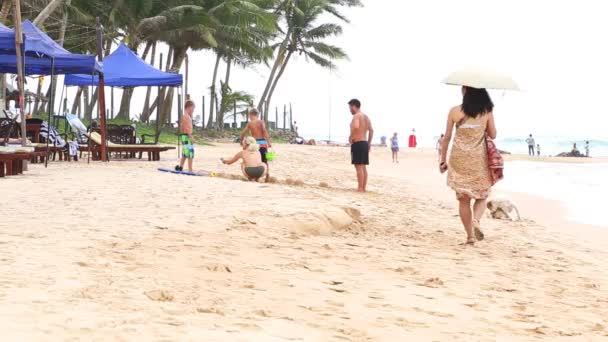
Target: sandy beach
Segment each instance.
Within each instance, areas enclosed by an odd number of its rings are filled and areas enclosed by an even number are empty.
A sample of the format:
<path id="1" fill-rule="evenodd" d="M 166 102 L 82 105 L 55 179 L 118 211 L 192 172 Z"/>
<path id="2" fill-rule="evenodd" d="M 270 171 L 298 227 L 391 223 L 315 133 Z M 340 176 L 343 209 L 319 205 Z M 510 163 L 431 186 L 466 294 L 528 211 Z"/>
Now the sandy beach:
<path id="1" fill-rule="evenodd" d="M 271 169 L 279 184 L 257 184 L 219 177 L 188 177 L 158 172 L 157 167 L 173 167 L 177 158 L 176 151 L 164 154 L 158 163 L 134 161 L 51 163 L 48 169 L 33 164 L 25 175 L 0 179 L 3 200 L 0 211 L 0 327 L 4 341 L 358 341 L 450 341 L 563 340 L 606 341 L 608 332 L 608 229 L 567 222 L 560 213 L 560 204 L 516 193 L 505 193 L 519 204 L 524 220 L 520 222 L 485 220 L 486 240 L 473 247 L 463 247 L 464 233 L 458 218 L 454 196 L 438 172 L 433 151 L 405 151 L 398 166 L 391 163 L 389 150 L 373 149 L 369 194 L 357 194 L 348 148 L 279 145 Z M 238 176 L 240 168 L 221 165 L 218 158 L 234 155 L 237 144 L 199 147 L 195 164 L 198 169 Z"/>

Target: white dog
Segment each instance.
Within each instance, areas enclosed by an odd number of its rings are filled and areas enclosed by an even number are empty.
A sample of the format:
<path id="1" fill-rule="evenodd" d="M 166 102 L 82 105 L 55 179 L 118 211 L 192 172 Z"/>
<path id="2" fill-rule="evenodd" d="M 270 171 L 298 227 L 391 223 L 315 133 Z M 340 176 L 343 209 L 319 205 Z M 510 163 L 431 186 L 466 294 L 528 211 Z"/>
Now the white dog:
<path id="1" fill-rule="evenodd" d="M 504 198 L 495 198 L 487 201 L 487 207 L 489 210 L 492 218 L 497 219 L 503 220 L 520 221 L 521 217 L 517 207 L 511 200 Z M 516 220 L 510 214 L 514 211 L 516 215 Z"/>

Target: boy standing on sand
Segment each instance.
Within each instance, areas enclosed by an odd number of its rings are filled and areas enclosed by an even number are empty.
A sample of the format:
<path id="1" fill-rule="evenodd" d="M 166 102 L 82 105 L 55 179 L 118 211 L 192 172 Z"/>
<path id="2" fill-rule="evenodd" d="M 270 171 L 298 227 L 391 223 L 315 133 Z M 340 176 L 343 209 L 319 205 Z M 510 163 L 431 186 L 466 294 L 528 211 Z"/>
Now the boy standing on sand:
<path id="1" fill-rule="evenodd" d="M 371 150 L 371 144 L 373 137 L 373 128 L 370 120 L 360 109 L 361 105 L 360 101 L 356 99 L 352 99 L 349 103 L 350 111 L 353 116 L 350 129 L 351 133 L 348 141 L 351 143 L 351 155 L 352 163 L 356 169 L 358 185 L 358 192 L 366 192 L 367 180 L 368 180 L 367 167 L 369 163 L 369 153 Z"/>
<path id="2" fill-rule="evenodd" d="M 180 165 L 176 166 L 175 169 L 177 171 L 183 171 L 183 167 L 187 158 L 188 161 L 188 171 L 193 172 L 194 144 L 194 140 L 192 135 L 193 127 L 193 121 L 192 117 L 195 107 L 194 102 L 188 99 L 185 103 L 185 112 L 180 122 L 180 140 L 182 147 L 182 156 L 180 161 Z"/>
<path id="3" fill-rule="evenodd" d="M 259 150 L 261 155 L 262 161 L 266 166 L 266 181 L 268 181 L 270 176 L 269 173 L 269 167 L 268 162 L 266 156 L 268 149 L 272 147 L 269 135 L 263 121 L 259 119 L 259 113 L 257 109 L 253 108 L 248 112 L 249 118 L 249 122 L 242 132 L 240 136 L 240 142 L 242 146 L 245 137 L 248 131 L 252 137 L 256 139 L 256 142 L 259 146 Z"/>

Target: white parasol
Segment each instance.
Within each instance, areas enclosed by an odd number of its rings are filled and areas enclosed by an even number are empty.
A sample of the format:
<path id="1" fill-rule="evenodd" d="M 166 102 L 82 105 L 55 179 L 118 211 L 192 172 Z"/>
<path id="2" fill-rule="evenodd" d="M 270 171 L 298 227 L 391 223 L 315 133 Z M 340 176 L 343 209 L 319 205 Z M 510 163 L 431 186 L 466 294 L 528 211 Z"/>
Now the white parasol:
<path id="1" fill-rule="evenodd" d="M 476 88 L 511 90 L 520 90 L 518 85 L 511 77 L 503 75 L 492 70 L 475 67 L 468 67 L 451 74 L 442 82 L 449 85 L 455 85 L 466 86 Z"/>

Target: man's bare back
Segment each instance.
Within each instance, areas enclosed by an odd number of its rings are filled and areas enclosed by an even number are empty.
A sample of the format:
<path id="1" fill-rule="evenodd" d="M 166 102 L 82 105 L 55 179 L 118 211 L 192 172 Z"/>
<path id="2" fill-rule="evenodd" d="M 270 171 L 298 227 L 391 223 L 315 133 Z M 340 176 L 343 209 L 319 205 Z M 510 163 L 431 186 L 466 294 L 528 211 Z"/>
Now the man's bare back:
<path id="1" fill-rule="evenodd" d="M 353 143 L 361 141 L 368 141 L 368 133 L 371 129 L 371 122 L 367 115 L 359 111 L 358 113 L 354 114 L 351 124 L 351 131 L 350 142 Z"/>

